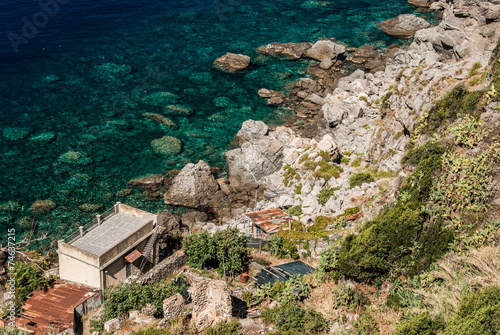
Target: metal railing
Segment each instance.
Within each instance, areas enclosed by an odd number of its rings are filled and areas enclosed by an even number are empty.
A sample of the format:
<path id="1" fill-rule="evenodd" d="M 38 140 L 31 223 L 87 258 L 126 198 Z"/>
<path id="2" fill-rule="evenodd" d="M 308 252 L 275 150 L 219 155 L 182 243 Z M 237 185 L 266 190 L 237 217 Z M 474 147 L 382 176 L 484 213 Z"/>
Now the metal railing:
<path id="1" fill-rule="evenodd" d="M 82 226 L 81 226 L 84 234 L 89 231 L 90 231 L 96 227 L 99 223 L 99 221 L 97 217 L 95 217 L 84 225 Z M 65 243 L 69 243 L 81 236 L 80 230 L 79 226 L 76 231 L 70 233 L 63 239 Z M 115 207 L 113 206 L 102 214 L 101 213 L 100 217 L 101 224 L 103 223 L 102 222 L 110 217 L 115 214 Z"/>

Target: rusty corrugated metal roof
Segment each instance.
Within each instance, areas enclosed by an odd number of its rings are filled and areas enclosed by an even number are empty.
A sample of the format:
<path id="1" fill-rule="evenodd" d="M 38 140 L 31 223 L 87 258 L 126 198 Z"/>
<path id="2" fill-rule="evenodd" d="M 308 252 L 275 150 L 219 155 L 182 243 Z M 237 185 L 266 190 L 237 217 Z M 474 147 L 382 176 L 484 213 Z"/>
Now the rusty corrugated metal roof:
<path id="1" fill-rule="evenodd" d="M 125 255 L 125 260 L 130 263 L 132 263 L 136 260 L 140 258 L 142 255 L 143 254 L 136 249 L 135 250 L 131 252 L 131 253 L 126 256 Z"/>
<path id="2" fill-rule="evenodd" d="M 294 220 L 291 217 L 278 208 L 263 210 L 254 212 L 246 213 L 244 214 L 248 217 L 258 226 L 267 233 L 271 233 L 275 232 L 282 227 L 283 223 L 284 224 L 288 225 L 288 223 Z"/>
<path id="3" fill-rule="evenodd" d="M 23 316 L 29 319 L 34 324 L 35 335 L 42 334 L 49 329 L 57 332 L 68 328 L 73 329 L 74 311 L 76 307 L 95 294 L 99 290 L 70 283 L 61 281 L 57 281 L 54 285 L 46 291 L 41 290 L 33 292 L 32 296 L 27 300 L 23 306 L 25 310 Z"/>

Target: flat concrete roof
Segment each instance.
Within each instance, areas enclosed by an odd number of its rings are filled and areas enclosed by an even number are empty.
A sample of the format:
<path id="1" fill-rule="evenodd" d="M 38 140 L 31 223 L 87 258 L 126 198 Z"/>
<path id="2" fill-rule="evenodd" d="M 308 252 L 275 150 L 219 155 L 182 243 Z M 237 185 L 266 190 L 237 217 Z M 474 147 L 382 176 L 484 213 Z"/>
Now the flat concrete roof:
<path id="1" fill-rule="evenodd" d="M 128 213 L 120 212 L 111 216 L 104 221 L 100 225 L 85 233 L 84 236 L 79 238 L 70 244 L 70 245 L 90 253 L 97 256 L 101 256 L 120 242 L 134 233 L 152 221 L 151 214 L 146 216 L 140 217 Z"/>

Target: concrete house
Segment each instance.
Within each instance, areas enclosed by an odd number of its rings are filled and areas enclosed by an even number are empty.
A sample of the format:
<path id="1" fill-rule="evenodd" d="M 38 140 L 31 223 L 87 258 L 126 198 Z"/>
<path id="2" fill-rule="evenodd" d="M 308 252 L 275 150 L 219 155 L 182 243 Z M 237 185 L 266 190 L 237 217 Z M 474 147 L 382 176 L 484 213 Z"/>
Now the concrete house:
<path id="1" fill-rule="evenodd" d="M 59 274 L 61 279 L 104 290 L 107 286 L 123 284 L 130 277 L 140 275 L 158 263 L 157 239 L 161 229 L 157 223 L 157 215 L 122 204 L 118 202 L 113 208 L 100 215 L 84 227 L 80 227 L 79 231 L 63 240 L 58 240 L 59 268 Z"/>

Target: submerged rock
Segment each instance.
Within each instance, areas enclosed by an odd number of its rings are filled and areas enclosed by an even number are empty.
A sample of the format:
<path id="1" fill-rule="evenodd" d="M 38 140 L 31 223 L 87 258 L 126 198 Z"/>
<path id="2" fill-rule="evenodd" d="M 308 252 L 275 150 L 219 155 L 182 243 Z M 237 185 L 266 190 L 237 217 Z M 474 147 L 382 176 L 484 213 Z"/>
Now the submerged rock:
<path id="1" fill-rule="evenodd" d="M 156 174 L 156 175 L 145 176 L 141 177 L 131 180 L 127 183 L 127 187 L 128 186 L 136 188 L 143 190 L 158 190 L 164 183 L 166 179 L 165 175 L 160 174 Z"/>
<path id="2" fill-rule="evenodd" d="M 149 105 L 155 107 L 161 107 L 169 105 L 175 103 L 178 99 L 179 101 L 179 96 L 175 94 L 170 92 L 163 91 L 161 92 L 156 92 L 149 95 L 143 98 L 142 101 L 144 104 Z"/>
<path id="3" fill-rule="evenodd" d="M 4 129 L 3 134 L 4 138 L 14 141 L 23 139 L 24 138 L 31 132 L 31 130 L 27 128 L 23 128 L 11 127 L 13 128 L 8 128 Z"/>
<path id="4" fill-rule="evenodd" d="M 180 153 L 182 149 L 182 142 L 178 139 L 174 137 L 170 136 L 163 136 L 162 138 L 156 139 L 151 141 L 151 146 L 155 154 L 167 155 L 171 155 Z"/>
<path id="5" fill-rule="evenodd" d="M 102 205 L 98 204 L 92 204 L 86 203 L 79 206 L 78 209 L 83 212 L 96 212 L 100 211 L 103 207 Z"/>
<path id="6" fill-rule="evenodd" d="M 105 64 L 95 66 L 94 68 L 94 72 L 97 76 L 102 77 L 106 77 L 110 76 L 117 77 L 122 77 L 132 72 L 132 67 L 129 65 L 120 65 L 113 63 L 103 63 Z"/>
<path id="7" fill-rule="evenodd" d="M 172 128 L 177 128 L 177 125 L 170 119 L 160 114 L 154 113 L 144 113 L 143 116 L 160 124 L 167 127 Z"/>
<path id="8" fill-rule="evenodd" d="M 29 141 L 33 143 L 38 144 L 44 145 L 48 143 L 53 139 L 55 138 L 55 133 L 53 132 L 45 132 L 47 133 L 43 133 L 36 135 L 34 135 L 29 138 Z"/>
<path id="9" fill-rule="evenodd" d="M 170 105 L 166 106 L 164 111 L 168 114 L 181 115 L 188 115 L 192 114 L 193 110 L 187 107 L 179 105 Z"/>
<path id="10" fill-rule="evenodd" d="M 261 54 L 268 55 L 274 57 L 284 57 L 290 59 L 298 59 L 306 56 L 307 51 L 310 49 L 313 44 L 309 42 L 301 43 L 282 43 L 275 42 L 259 47 L 255 50 Z"/>
<path id="11" fill-rule="evenodd" d="M 214 61 L 213 66 L 217 69 L 224 72 L 233 73 L 240 71 L 246 68 L 250 65 L 250 57 L 245 55 L 239 54 L 234 54 L 229 52 Z"/>
<path id="12" fill-rule="evenodd" d="M 9 201 L 0 205 L 0 212 L 17 212 L 21 210 L 21 205 L 17 202 L 13 201 Z"/>
<path id="13" fill-rule="evenodd" d="M 51 211 L 57 207 L 57 204 L 53 201 L 49 199 L 45 199 L 47 200 L 38 200 L 33 203 L 30 208 L 30 212 L 34 213 L 43 214 L 47 213 Z"/>
<path id="14" fill-rule="evenodd" d="M 65 153 L 61 155 L 60 155 L 57 161 L 61 163 L 79 165 L 87 165 L 93 162 L 90 158 L 86 157 L 81 153 L 77 151 L 69 151 Z"/>
<path id="15" fill-rule="evenodd" d="M 395 18 L 385 21 L 379 24 L 379 28 L 385 33 L 390 36 L 394 38 L 403 39 L 412 39 L 415 35 L 416 32 L 422 29 L 428 28 L 431 25 L 424 19 L 411 14 L 401 14 Z"/>

